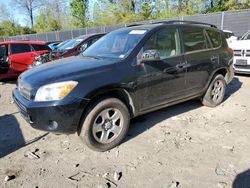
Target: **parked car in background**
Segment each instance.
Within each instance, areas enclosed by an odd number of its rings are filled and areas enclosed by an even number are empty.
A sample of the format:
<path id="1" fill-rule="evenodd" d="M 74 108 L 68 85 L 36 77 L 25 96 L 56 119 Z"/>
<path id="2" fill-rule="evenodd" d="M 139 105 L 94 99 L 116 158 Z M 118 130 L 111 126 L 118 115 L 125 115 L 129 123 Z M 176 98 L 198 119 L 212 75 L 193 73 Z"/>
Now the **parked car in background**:
<path id="1" fill-rule="evenodd" d="M 50 46 L 50 48 L 52 51 L 57 49 L 57 46 L 63 41 L 49 41 L 51 42 L 47 42 L 46 44 L 49 48 Z"/>
<path id="2" fill-rule="evenodd" d="M 66 40 L 61 42 L 55 47 L 54 51 L 58 49 L 58 48 L 62 46 L 70 40 L 72 40 L 70 39 L 68 40 Z"/>
<path id="3" fill-rule="evenodd" d="M 13 97 L 22 115 L 34 128 L 51 132 L 68 134 L 77 132 L 80 137 L 89 147 L 98 151 L 106 151 L 120 144 L 126 136 L 131 118 L 165 107 L 196 98 L 200 98 L 203 104 L 210 107 L 215 107 L 223 101 L 227 85 L 233 78 L 233 51 L 229 49 L 223 32 L 212 25 L 194 22 L 171 21 L 166 22 L 128 27 L 111 32 L 103 37 L 91 46 L 81 55 L 75 57 L 58 60 L 53 63 L 49 63 L 23 73 L 18 80 L 18 86 L 13 92 Z"/>
<path id="4" fill-rule="evenodd" d="M 0 79 L 15 77 L 16 77 L 21 73 L 28 69 L 33 63 L 35 58 L 40 55 L 45 53 L 49 53 L 51 50 L 46 44 L 45 46 L 45 42 L 37 41 L 7 41 L 5 42 L 0 42 Z"/>
<path id="5" fill-rule="evenodd" d="M 223 30 L 223 32 L 225 35 L 227 41 L 230 46 L 230 42 L 231 43 L 234 41 L 238 40 L 238 36 L 237 38 L 234 33 L 231 31 L 227 30 Z"/>
<path id="6" fill-rule="evenodd" d="M 234 51 L 234 68 L 236 73 L 250 74 L 250 31 L 247 32 L 247 33 L 243 35 L 243 36 L 240 40 L 234 41 L 230 44 L 231 47 Z"/>
<path id="7" fill-rule="evenodd" d="M 65 41 L 58 45 L 58 48 L 50 53 L 44 54 L 40 56 L 37 57 L 34 61 L 33 66 L 37 66 L 47 62 L 72 56 L 76 56 L 83 52 L 84 51 L 93 44 L 100 38 L 106 34 L 103 33 L 99 33 L 97 34 L 83 35 L 73 39 Z"/>

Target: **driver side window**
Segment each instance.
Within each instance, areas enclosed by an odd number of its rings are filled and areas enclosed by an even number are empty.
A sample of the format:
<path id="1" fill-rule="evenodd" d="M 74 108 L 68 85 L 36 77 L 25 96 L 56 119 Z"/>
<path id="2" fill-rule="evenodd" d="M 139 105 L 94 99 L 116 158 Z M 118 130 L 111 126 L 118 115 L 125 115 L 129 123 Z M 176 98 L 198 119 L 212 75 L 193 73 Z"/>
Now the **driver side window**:
<path id="1" fill-rule="evenodd" d="M 164 29 L 160 31 L 159 31 L 151 36 L 144 46 L 143 48 L 143 52 L 145 52 L 147 50 L 156 50 L 158 51 L 160 55 L 160 59 L 164 59 L 169 57 L 179 55 L 180 53 L 180 48 L 179 37 L 177 29 Z"/>

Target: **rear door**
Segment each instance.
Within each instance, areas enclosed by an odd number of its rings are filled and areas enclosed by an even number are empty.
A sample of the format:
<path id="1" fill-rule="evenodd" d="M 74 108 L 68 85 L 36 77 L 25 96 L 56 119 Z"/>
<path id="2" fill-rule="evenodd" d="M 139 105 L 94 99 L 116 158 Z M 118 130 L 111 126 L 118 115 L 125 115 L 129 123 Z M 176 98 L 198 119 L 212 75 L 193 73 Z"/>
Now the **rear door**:
<path id="1" fill-rule="evenodd" d="M 163 105 L 171 101 L 176 100 L 185 96 L 185 81 L 186 69 L 184 65 L 184 59 L 181 53 L 180 45 L 180 41 L 178 29 L 174 28 L 166 28 L 160 30 L 152 35 L 148 40 L 142 49 L 143 53 L 147 50 L 158 50 L 160 54 L 160 60 L 154 61 L 147 61 L 142 64 L 143 73 L 139 79 L 144 80 L 143 82 L 147 85 L 144 92 L 145 100 L 142 101 L 141 108 L 142 110 L 146 110 L 155 107 Z"/>
<path id="2" fill-rule="evenodd" d="M 201 27 L 183 26 L 182 29 L 182 38 L 184 51 L 187 70 L 187 91 L 190 96 L 198 94 L 202 92 L 206 85 L 209 79 L 210 74 L 213 69 L 213 63 L 218 63 L 219 59 L 218 55 L 215 51 L 211 51 L 212 48 L 207 36 L 205 29 Z"/>
<path id="3" fill-rule="evenodd" d="M 22 72 L 28 69 L 28 65 L 33 63 L 34 55 L 34 54 L 31 50 L 31 46 L 28 44 L 24 44 L 25 43 L 21 44 L 11 44 L 10 47 L 11 51 L 10 60 L 11 64 L 10 67 L 11 67 L 13 71 L 18 72 Z"/>

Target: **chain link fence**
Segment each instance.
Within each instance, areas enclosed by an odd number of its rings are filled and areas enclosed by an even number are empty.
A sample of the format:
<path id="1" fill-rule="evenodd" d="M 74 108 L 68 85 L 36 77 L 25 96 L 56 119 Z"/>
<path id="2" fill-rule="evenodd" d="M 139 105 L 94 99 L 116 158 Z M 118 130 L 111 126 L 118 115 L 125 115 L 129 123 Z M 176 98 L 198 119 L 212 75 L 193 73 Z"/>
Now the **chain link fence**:
<path id="1" fill-rule="evenodd" d="M 124 27 L 131 24 L 142 23 L 149 23 L 161 21 L 177 20 L 194 21 L 208 23 L 216 25 L 218 28 L 223 29 L 230 30 L 234 32 L 236 36 L 241 36 L 249 30 L 250 30 L 250 24 L 249 20 L 250 16 L 250 9 L 246 9 L 248 10 L 243 10 L 231 12 L 226 12 L 206 14 L 202 15 L 190 16 L 179 17 L 174 19 L 164 19 L 151 21 L 147 21 L 125 24 L 120 24 L 109 26 L 105 26 L 95 27 L 87 28 L 89 27 L 79 29 L 63 31 L 48 32 L 44 33 L 34 34 L 22 35 L 11 37 L 1 38 L 0 40 L 4 41 L 11 40 L 27 40 L 44 41 L 48 42 L 49 41 L 62 41 L 74 38 L 81 35 L 97 33 L 103 33 L 110 32 L 117 29 Z"/>

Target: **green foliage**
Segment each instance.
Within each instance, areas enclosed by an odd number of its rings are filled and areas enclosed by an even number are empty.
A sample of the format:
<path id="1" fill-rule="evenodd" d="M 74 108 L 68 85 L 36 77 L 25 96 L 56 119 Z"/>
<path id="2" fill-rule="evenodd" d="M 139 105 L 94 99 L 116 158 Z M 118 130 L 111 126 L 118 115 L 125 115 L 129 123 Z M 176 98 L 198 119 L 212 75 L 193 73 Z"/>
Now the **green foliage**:
<path id="1" fill-rule="evenodd" d="M 0 36 L 5 36 L 5 37 L 17 35 L 24 34 L 30 34 L 35 32 L 27 26 L 22 26 L 18 24 L 15 23 L 15 21 L 10 13 L 8 8 L 5 5 L 1 4 L 0 5 Z"/>
<path id="2" fill-rule="evenodd" d="M 247 9 L 250 8 L 250 0 L 211 0 L 210 5 L 206 10 L 206 13 L 217 12 L 233 10 Z"/>
<path id="3" fill-rule="evenodd" d="M 62 27 L 58 20 L 57 21 L 54 17 L 53 19 L 49 14 L 40 13 L 37 19 L 37 21 L 34 27 L 35 31 L 39 33 L 43 32 L 56 31 L 62 29 Z"/>
<path id="4" fill-rule="evenodd" d="M 81 28 L 86 26 L 87 22 L 87 11 L 88 1 L 86 0 L 71 0 L 70 2 L 70 6 L 71 14 L 73 18 L 73 23 L 76 28 Z"/>
<path id="5" fill-rule="evenodd" d="M 42 32 L 47 32 L 61 30 L 65 21 L 65 18 L 63 14 L 63 8 L 60 0 L 55 0 L 52 2 L 48 0 L 46 0 L 44 3 L 43 7 L 40 10 L 39 14 L 38 14 L 36 23 L 34 27 L 35 31 L 39 33 Z"/>

